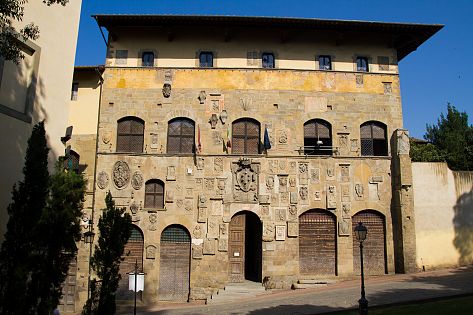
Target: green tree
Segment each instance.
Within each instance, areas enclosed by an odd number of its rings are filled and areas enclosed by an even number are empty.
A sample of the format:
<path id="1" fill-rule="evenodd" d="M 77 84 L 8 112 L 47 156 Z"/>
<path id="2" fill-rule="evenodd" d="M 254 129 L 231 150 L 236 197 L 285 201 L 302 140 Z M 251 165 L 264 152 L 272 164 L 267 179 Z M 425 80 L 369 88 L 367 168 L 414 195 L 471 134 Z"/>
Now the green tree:
<path id="1" fill-rule="evenodd" d="M 81 231 L 80 220 L 85 192 L 85 181 L 83 175 L 64 171 L 62 162 L 57 162 L 56 171 L 51 177 L 48 202 L 35 229 L 38 242 L 38 249 L 34 258 L 35 263 L 31 278 L 31 283 L 29 287 L 28 296 L 38 312 L 46 314 L 57 306 L 62 293 L 62 285 L 66 278 L 70 263 L 77 253 L 76 243 L 81 239 Z"/>
<path id="2" fill-rule="evenodd" d="M 28 145 L 23 172 L 24 180 L 14 187 L 12 203 L 8 207 L 9 218 L 6 235 L 0 251 L 0 314 L 47 314 L 57 306 L 61 293 L 61 286 L 66 276 L 70 261 L 76 255 L 77 249 L 75 243 L 80 237 L 80 227 L 79 222 L 85 190 L 85 182 L 81 175 L 70 172 L 66 172 L 58 166 L 54 175 L 50 176 L 48 172 L 48 150 L 45 133 L 44 123 L 41 122 L 34 126 Z"/>
<path id="3" fill-rule="evenodd" d="M 24 303 L 24 298 L 29 286 L 32 267 L 35 263 L 30 255 L 37 249 L 37 243 L 35 232 L 35 228 L 40 219 L 47 202 L 49 177 L 48 168 L 48 154 L 49 150 L 47 146 L 44 123 L 41 122 L 34 126 L 28 142 L 23 171 L 24 179 L 12 188 L 12 202 L 8 208 L 9 219 L 5 236 L 0 252 L 0 314 L 29 314 L 34 311 L 28 303 Z"/>
<path id="4" fill-rule="evenodd" d="M 445 157 L 442 152 L 440 152 L 438 148 L 434 145 L 430 143 L 421 144 L 415 143 L 417 142 L 410 140 L 410 157 L 413 162 L 445 162 Z"/>
<path id="5" fill-rule="evenodd" d="M 473 170 L 473 126 L 468 124 L 468 116 L 466 112 L 460 112 L 452 105 L 448 103 L 447 110 L 447 115 L 441 114 L 436 125 L 427 125 L 426 128 L 427 131 L 424 138 L 434 145 L 445 159 L 450 169 L 455 170 L 464 170 L 466 171 Z"/>
<path id="6" fill-rule="evenodd" d="M 119 273 L 119 269 L 123 254 L 125 245 L 130 237 L 132 228 L 131 216 L 125 212 L 125 208 L 116 208 L 110 192 L 108 192 L 105 200 L 106 206 L 98 223 L 98 228 L 100 235 L 97 246 L 95 245 L 94 253 L 91 259 L 91 264 L 100 281 L 93 280 L 91 284 L 91 296 L 84 307 L 83 314 L 96 314 L 104 315 L 115 314 L 116 307 L 115 298 L 115 294 L 121 277 Z"/>
<path id="7" fill-rule="evenodd" d="M 27 4 L 28 0 L 2 0 L 0 3 L 0 55 L 6 60 L 10 60 L 18 64 L 20 60 L 25 57 L 21 49 L 21 41 L 38 39 L 40 30 L 34 23 L 29 23 L 22 28 L 17 30 L 13 25 L 13 21 L 22 21 L 24 16 L 24 6 Z M 49 6 L 53 4 L 57 4 L 66 5 L 70 0 L 43 0 L 43 3 Z"/>

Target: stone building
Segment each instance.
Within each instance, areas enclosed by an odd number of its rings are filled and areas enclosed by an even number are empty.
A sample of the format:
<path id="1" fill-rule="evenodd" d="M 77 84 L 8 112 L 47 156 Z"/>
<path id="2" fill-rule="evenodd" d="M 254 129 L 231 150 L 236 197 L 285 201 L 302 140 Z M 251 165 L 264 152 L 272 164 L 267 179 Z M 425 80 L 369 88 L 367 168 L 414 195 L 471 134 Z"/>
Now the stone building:
<path id="1" fill-rule="evenodd" d="M 108 190 L 112 193 L 117 206 L 126 207 L 132 216 L 134 227 L 121 268 L 123 276 L 118 297 L 129 298 L 126 273 L 131 271 L 136 260 L 146 274 L 143 298 L 146 303 L 168 300 L 206 299 L 230 282 L 261 281 L 267 288 L 288 288 L 299 280 L 350 276 L 359 272 L 358 244 L 352 230 L 360 220 L 369 228 L 365 245 L 365 266 L 369 275 L 415 271 L 416 258 L 411 169 L 407 131 L 403 129 L 398 63 L 442 27 L 435 25 L 254 17 L 136 15 L 96 15 L 98 25 L 108 30 L 108 48 L 99 105 L 94 200 L 84 214 L 96 222 Z M 82 149 L 83 143 L 76 145 L 79 155 Z"/>

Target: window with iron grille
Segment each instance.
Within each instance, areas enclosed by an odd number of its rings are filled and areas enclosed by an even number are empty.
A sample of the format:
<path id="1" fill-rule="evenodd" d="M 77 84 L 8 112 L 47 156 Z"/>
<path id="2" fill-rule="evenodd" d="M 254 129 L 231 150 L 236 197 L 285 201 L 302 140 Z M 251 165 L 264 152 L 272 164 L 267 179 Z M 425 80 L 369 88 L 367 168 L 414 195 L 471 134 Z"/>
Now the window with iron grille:
<path id="1" fill-rule="evenodd" d="M 157 179 L 153 179 L 145 182 L 145 203 L 144 207 L 149 208 L 164 209 L 164 183 Z"/>
<path id="2" fill-rule="evenodd" d="M 201 52 L 199 55 L 199 66 L 202 67 L 213 67 L 213 53 L 211 52 Z"/>
<path id="3" fill-rule="evenodd" d="M 244 119 L 240 119 L 236 121 L 232 124 L 232 153 L 243 154 L 260 154 L 260 126 L 259 122 L 253 119 L 246 118 Z"/>
<path id="4" fill-rule="evenodd" d="M 319 70 L 332 70 L 331 61 L 331 57 L 327 55 L 322 55 L 320 56 L 319 57 Z"/>
<path id="5" fill-rule="evenodd" d="M 357 71 L 364 72 L 369 72 L 368 58 L 364 57 L 357 57 L 356 59 L 357 67 Z"/>
<path id="6" fill-rule="evenodd" d="M 79 172 L 79 167 L 80 155 L 76 152 L 72 150 L 70 150 L 64 162 L 64 168 L 70 171 L 77 173 Z"/>
<path id="7" fill-rule="evenodd" d="M 72 85 L 71 96 L 71 100 L 76 101 L 78 97 L 78 93 L 79 83 L 75 82 Z"/>
<path id="8" fill-rule="evenodd" d="M 265 68 L 275 68 L 275 63 L 274 54 L 272 53 L 262 53 L 262 67 Z"/>
<path id="9" fill-rule="evenodd" d="M 314 119 L 309 121 L 304 124 L 304 154 L 309 155 L 332 155 L 332 142 L 331 127 L 330 123 L 320 119 Z"/>
<path id="10" fill-rule="evenodd" d="M 139 153 L 143 152 L 144 132 L 144 121 L 139 118 L 135 117 L 126 117 L 118 120 L 117 133 L 117 139 L 116 152 L 132 152 Z"/>
<path id="11" fill-rule="evenodd" d="M 386 125 L 379 122 L 371 121 L 365 123 L 360 126 L 361 146 L 361 156 L 387 156 L 388 152 Z"/>
<path id="12" fill-rule="evenodd" d="M 194 151 L 195 124 L 192 120 L 185 118 L 177 118 L 172 120 L 168 124 L 167 151 L 167 153 L 193 153 Z"/>
<path id="13" fill-rule="evenodd" d="M 153 67 L 154 65 L 154 53 L 149 51 L 147 51 L 142 53 L 142 66 L 147 67 Z"/>

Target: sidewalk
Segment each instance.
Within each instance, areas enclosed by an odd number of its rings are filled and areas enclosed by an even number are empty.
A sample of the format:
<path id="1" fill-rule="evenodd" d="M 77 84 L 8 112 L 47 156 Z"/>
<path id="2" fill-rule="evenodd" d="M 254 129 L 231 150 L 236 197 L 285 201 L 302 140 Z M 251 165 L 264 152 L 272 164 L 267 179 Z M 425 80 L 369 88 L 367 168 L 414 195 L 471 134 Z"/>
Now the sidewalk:
<path id="1" fill-rule="evenodd" d="M 326 287 L 293 291 L 276 291 L 270 294 L 243 299 L 237 302 L 207 305 L 189 303 L 183 304 L 159 304 L 140 308 L 136 314 L 163 314 L 167 315 L 202 314 L 243 314 L 258 315 L 269 314 L 273 315 L 286 314 L 318 314 L 340 310 L 344 310 L 357 307 L 360 296 L 360 280 L 356 279 L 338 283 Z M 473 268 L 459 268 L 426 272 L 406 275 L 390 275 L 367 278 L 365 282 L 367 298 L 370 306 L 389 304 L 446 297 L 465 294 L 473 294 Z M 128 308 L 120 310 L 117 314 L 132 314 L 132 309 Z"/>

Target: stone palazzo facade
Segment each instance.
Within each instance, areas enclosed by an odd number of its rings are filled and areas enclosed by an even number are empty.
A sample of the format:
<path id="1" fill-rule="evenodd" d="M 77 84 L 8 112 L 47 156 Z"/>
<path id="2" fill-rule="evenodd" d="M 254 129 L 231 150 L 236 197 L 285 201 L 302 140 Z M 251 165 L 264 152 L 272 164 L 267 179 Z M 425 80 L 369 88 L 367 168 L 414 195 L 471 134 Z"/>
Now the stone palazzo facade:
<path id="1" fill-rule="evenodd" d="M 163 300 L 205 300 L 231 282 L 258 281 L 269 289 L 288 288 L 300 279 L 324 279 L 351 276 L 359 273 L 359 248 L 352 229 L 361 221 L 368 227 L 368 238 L 365 243 L 365 268 L 371 275 L 415 270 L 415 233 L 408 133 L 403 126 L 397 62 L 437 31 L 436 27 L 383 23 L 375 24 L 341 21 L 330 26 L 322 20 L 221 17 L 112 16 L 97 16 L 99 24 L 109 30 L 109 43 L 99 110 L 94 197 L 94 205 L 85 211 L 97 221 L 107 192 L 111 192 L 117 206 L 126 208 L 132 216 L 134 228 L 121 269 L 123 278 L 117 297 L 128 299 L 126 272 L 130 272 L 136 261 L 146 274 L 143 298 L 148 304 Z M 308 42 L 307 37 L 318 35 L 318 39 Z M 264 37 L 265 29 L 273 30 Z"/>

